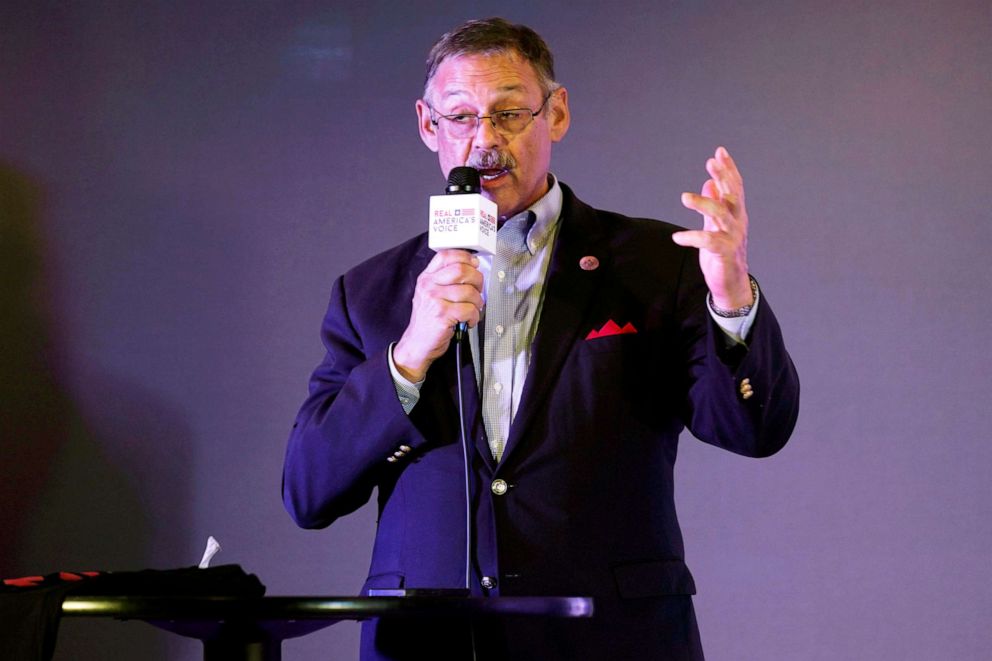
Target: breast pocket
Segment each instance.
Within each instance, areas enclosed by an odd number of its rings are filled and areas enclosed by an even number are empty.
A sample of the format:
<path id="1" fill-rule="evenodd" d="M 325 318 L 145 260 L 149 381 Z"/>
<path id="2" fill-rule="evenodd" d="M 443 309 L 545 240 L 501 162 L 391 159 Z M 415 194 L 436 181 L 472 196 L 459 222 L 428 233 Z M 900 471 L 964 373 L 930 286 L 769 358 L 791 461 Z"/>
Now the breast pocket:
<path id="1" fill-rule="evenodd" d="M 635 349 L 639 344 L 639 339 L 636 334 L 620 334 L 600 338 L 588 339 L 584 340 L 581 346 L 582 351 L 595 354 L 598 353 L 607 353 Z"/>
<path id="2" fill-rule="evenodd" d="M 650 395 L 655 371 L 651 367 L 652 359 L 648 351 L 648 335 L 630 333 L 580 341 L 575 344 L 568 359 L 563 367 L 557 394 L 568 395 L 576 406 L 582 405 L 593 408 L 602 414 L 623 415 L 623 409 L 635 405 Z"/>

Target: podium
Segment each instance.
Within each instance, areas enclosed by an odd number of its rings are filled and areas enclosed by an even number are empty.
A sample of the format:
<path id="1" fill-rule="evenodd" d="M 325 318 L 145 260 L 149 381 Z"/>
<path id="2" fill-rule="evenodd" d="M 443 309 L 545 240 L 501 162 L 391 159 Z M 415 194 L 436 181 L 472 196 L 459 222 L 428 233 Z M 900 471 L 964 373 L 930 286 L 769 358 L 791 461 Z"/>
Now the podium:
<path id="1" fill-rule="evenodd" d="M 593 599 L 582 597 L 476 597 L 442 596 L 368 597 L 330 597 L 276 596 L 253 598 L 199 596 L 195 597 L 145 596 L 136 595 L 95 596 L 76 595 L 65 598 L 62 608 L 62 617 L 110 617 L 122 620 L 142 620 L 175 634 L 200 639 L 204 644 L 204 661 L 281 661 L 281 640 L 302 636 L 344 620 L 411 617 L 424 618 L 460 618 L 469 621 L 506 616 L 569 618 L 592 617 Z"/>

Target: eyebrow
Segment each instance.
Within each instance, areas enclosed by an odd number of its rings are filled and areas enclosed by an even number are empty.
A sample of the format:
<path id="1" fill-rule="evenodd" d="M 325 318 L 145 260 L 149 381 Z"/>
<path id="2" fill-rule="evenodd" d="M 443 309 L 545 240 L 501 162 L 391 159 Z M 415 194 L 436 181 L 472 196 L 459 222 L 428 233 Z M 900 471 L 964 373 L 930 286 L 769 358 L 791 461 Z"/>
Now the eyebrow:
<path id="1" fill-rule="evenodd" d="M 518 91 L 527 91 L 526 85 L 520 84 L 516 84 L 514 85 L 508 85 L 497 88 L 498 92 L 505 94 Z M 456 89 L 445 92 L 441 97 L 445 99 L 467 93 L 467 90 L 461 89 Z"/>

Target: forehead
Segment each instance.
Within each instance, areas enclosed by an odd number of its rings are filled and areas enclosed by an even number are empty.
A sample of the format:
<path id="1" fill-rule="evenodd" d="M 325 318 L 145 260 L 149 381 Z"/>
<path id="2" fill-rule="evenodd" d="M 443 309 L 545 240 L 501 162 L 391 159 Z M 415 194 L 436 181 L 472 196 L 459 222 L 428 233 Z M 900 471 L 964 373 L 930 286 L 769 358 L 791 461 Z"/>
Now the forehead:
<path id="1" fill-rule="evenodd" d="M 435 103 L 462 101 L 484 101 L 511 96 L 525 96 L 531 93 L 539 94 L 540 86 L 536 71 L 528 61 L 514 52 L 491 54 L 473 54 L 450 57 L 440 63 L 430 86 L 430 92 Z"/>

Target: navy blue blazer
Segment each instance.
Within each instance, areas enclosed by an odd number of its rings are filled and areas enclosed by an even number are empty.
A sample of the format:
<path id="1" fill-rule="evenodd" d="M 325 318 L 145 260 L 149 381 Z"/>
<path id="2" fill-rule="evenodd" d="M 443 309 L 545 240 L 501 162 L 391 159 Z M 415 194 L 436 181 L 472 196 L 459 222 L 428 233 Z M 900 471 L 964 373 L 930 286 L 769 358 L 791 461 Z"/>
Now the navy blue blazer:
<path id="1" fill-rule="evenodd" d="M 745 456 L 766 457 L 781 449 L 791 433 L 798 415 L 799 383 L 767 298 L 764 294 L 745 346 L 730 349 L 705 308 L 706 289 L 695 250 L 678 247 L 669 237 L 679 228 L 660 221 L 630 218 L 588 207 L 563 185 L 562 225 L 552 256 L 530 368 L 502 460 L 497 465 L 488 449 L 470 352 L 463 350 L 463 395 L 474 449 L 471 480 L 474 521 L 473 592 L 488 595 L 578 595 L 596 598 L 596 616 L 590 621 L 494 623 L 474 633 L 491 659 L 702 659 L 691 599 L 696 587 L 687 567 L 673 500 L 673 474 L 679 434 L 686 425 L 696 438 Z M 431 366 L 416 407 L 407 416 L 398 400 L 387 364 L 387 349 L 407 326 L 416 279 L 433 255 L 423 234 L 352 269 L 335 282 L 321 333 L 327 353 L 310 380 L 310 394 L 296 419 L 286 454 L 283 481 L 284 504 L 299 526 L 320 529 L 363 505 L 377 488 L 379 519 L 366 587 L 459 587 L 464 585 L 464 488 L 453 349 Z M 428 658 L 467 658 L 465 629 L 454 624 L 395 622 L 367 623 L 363 632 L 363 659 Z M 587 339 L 610 321 L 637 331 Z M 600 260 L 596 270 L 580 269 L 580 259 L 591 254 Z M 412 449 L 397 461 L 387 461 L 402 444 Z M 753 394 L 745 400 L 740 385 L 747 378 Z"/>

